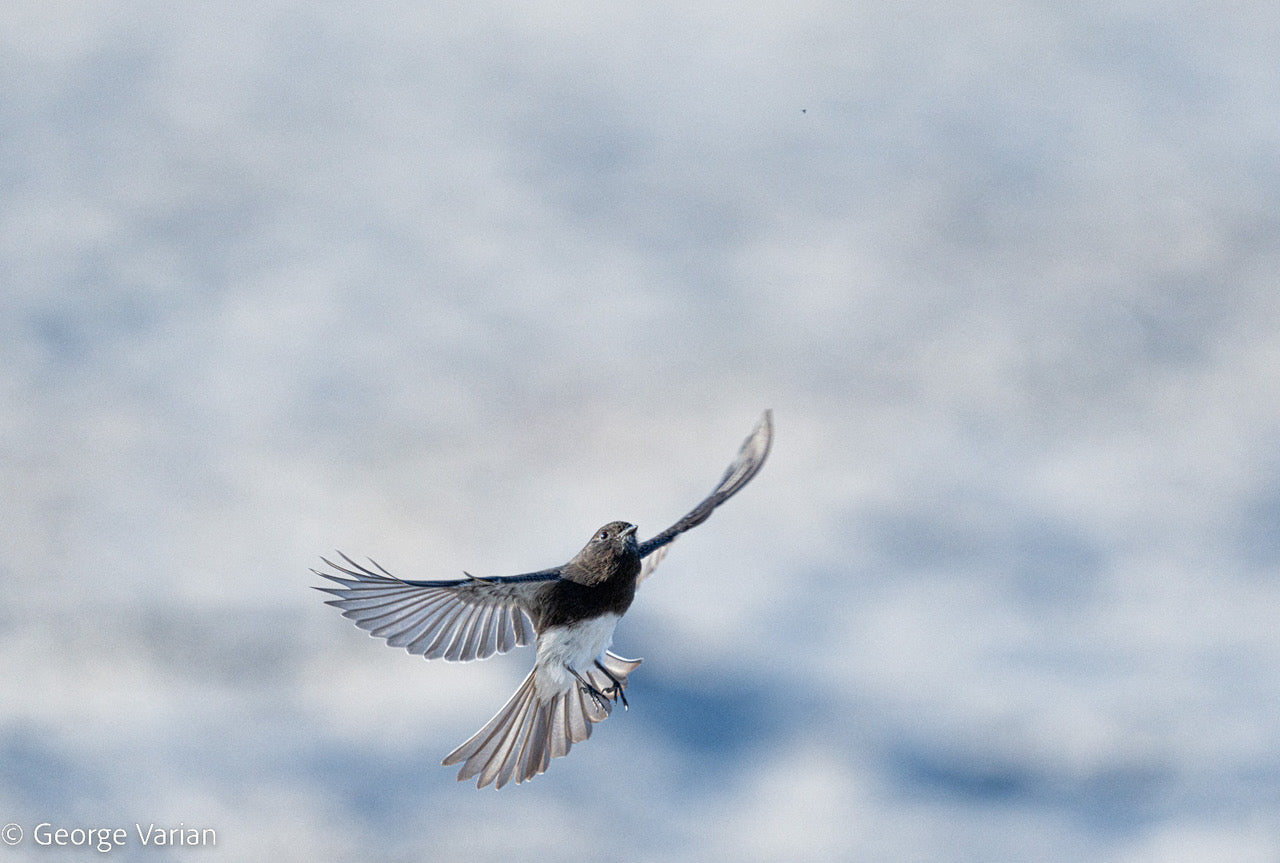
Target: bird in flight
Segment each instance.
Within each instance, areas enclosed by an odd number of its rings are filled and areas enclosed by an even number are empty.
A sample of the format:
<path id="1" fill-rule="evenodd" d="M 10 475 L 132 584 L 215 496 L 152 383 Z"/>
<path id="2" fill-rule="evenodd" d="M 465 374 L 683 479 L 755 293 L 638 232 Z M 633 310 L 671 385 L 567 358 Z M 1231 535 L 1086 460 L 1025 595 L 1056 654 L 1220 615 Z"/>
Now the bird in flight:
<path id="1" fill-rule="evenodd" d="M 607 718 L 618 701 L 626 708 L 625 687 L 641 660 L 624 658 L 609 651 L 616 625 L 631 604 L 638 584 L 652 572 L 676 537 L 706 520 L 712 512 L 749 482 L 762 467 L 772 444 L 772 412 L 766 410 L 711 494 L 669 528 L 640 543 L 633 524 L 616 520 L 598 529 L 579 553 L 561 566 L 519 575 L 438 581 L 405 580 L 393 576 L 374 561 L 362 566 L 341 553 L 342 564 L 321 558 L 332 571 L 312 571 L 338 585 L 315 588 L 337 597 L 326 602 L 373 636 L 425 658 L 464 661 L 486 658 L 536 640 L 536 665 L 503 708 L 473 736 L 443 759 L 444 766 L 460 764 L 459 782 L 477 777 L 477 787 L 527 781 L 546 770 L 551 758 L 567 755 L 572 745 L 588 739 L 593 725 Z"/>

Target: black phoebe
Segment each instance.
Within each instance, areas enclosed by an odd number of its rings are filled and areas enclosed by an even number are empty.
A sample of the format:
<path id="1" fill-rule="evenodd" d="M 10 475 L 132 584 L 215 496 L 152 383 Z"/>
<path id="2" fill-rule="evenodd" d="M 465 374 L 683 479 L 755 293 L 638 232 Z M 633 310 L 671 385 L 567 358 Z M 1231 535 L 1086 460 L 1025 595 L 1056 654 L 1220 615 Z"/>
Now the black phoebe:
<path id="1" fill-rule="evenodd" d="M 318 588 L 339 598 L 326 601 L 371 634 L 428 659 L 467 661 L 502 653 L 537 638 L 536 665 L 509 701 L 483 728 L 443 760 L 444 765 L 462 764 L 459 781 L 478 776 L 477 787 L 526 781 L 546 770 L 551 758 L 566 755 L 573 744 L 588 739 L 593 725 L 607 718 L 617 700 L 628 706 L 624 693 L 629 675 L 642 661 L 621 658 L 608 650 L 616 624 L 632 603 L 637 585 L 652 572 L 676 536 L 698 525 L 756 475 L 768 455 L 772 438 L 772 411 L 765 412 L 712 493 L 675 524 L 643 543 L 637 543 L 635 525 L 618 520 L 601 527 L 574 558 L 562 566 L 531 573 L 504 577 L 433 581 L 412 581 L 396 578 L 371 559 L 372 570 L 342 555 L 346 566 L 323 560 L 330 568 L 348 577 L 312 570 L 340 586 Z"/>

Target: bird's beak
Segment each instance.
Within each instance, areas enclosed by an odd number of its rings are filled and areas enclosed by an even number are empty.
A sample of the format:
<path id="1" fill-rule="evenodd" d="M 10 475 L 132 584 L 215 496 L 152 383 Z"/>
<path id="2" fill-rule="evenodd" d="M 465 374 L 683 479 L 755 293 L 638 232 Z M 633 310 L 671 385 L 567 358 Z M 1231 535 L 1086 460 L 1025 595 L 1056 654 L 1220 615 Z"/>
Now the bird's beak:
<path id="1" fill-rule="evenodd" d="M 636 533 L 637 527 L 636 525 L 630 525 L 624 529 L 620 535 L 624 537 L 632 536 Z"/>

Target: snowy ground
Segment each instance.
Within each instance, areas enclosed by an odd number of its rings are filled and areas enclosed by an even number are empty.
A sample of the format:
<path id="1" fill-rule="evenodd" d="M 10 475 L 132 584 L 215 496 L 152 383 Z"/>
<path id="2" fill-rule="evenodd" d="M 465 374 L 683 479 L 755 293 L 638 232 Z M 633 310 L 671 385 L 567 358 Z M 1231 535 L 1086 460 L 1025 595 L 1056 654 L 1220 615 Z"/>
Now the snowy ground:
<path id="1" fill-rule="evenodd" d="M 216 827 L 220 860 L 426 859 L 1276 861 L 1280 852 L 1280 121 L 1280 12 L 1275 4 L 1013 3 L 604 4 L 20 3 L 0 11 L 0 814 L 26 831 L 4 860 L 59 856 L 33 843 L 35 825 Z M 708 492 L 764 406 L 776 410 L 775 453 L 755 483 L 674 548 L 618 629 L 617 652 L 646 658 L 629 691 L 631 706 L 530 785 L 478 792 L 437 763 L 502 704 L 532 661 L 528 651 L 470 666 L 428 664 L 370 639 L 323 605 L 308 568 L 337 547 L 417 578 L 528 571 L 567 560 L 600 523 L 623 517 L 651 535 Z M 191 860 L 194 849 L 140 849 L 136 839 L 111 857 Z"/>

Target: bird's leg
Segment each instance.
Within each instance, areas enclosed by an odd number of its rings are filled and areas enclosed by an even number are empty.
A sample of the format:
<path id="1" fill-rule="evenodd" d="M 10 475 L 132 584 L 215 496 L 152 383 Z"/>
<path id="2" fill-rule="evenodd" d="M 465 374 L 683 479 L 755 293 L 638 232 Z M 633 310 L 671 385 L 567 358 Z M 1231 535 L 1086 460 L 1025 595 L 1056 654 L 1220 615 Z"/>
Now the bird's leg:
<path id="1" fill-rule="evenodd" d="M 597 705 L 602 711 L 609 712 L 609 708 L 606 703 L 607 697 L 574 669 L 566 664 L 565 667 L 576 679 L 580 685 L 582 692 L 590 695 Z"/>
<path id="2" fill-rule="evenodd" d="M 622 683 L 598 660 L 594 660 L 597 668 L 608 677 L 613 684 L 611 688 L 604 690 L 602 694 L 611 695 L 615 701 L 620 699 L 625 711 L 630 709 L 624 691 Z"/>

